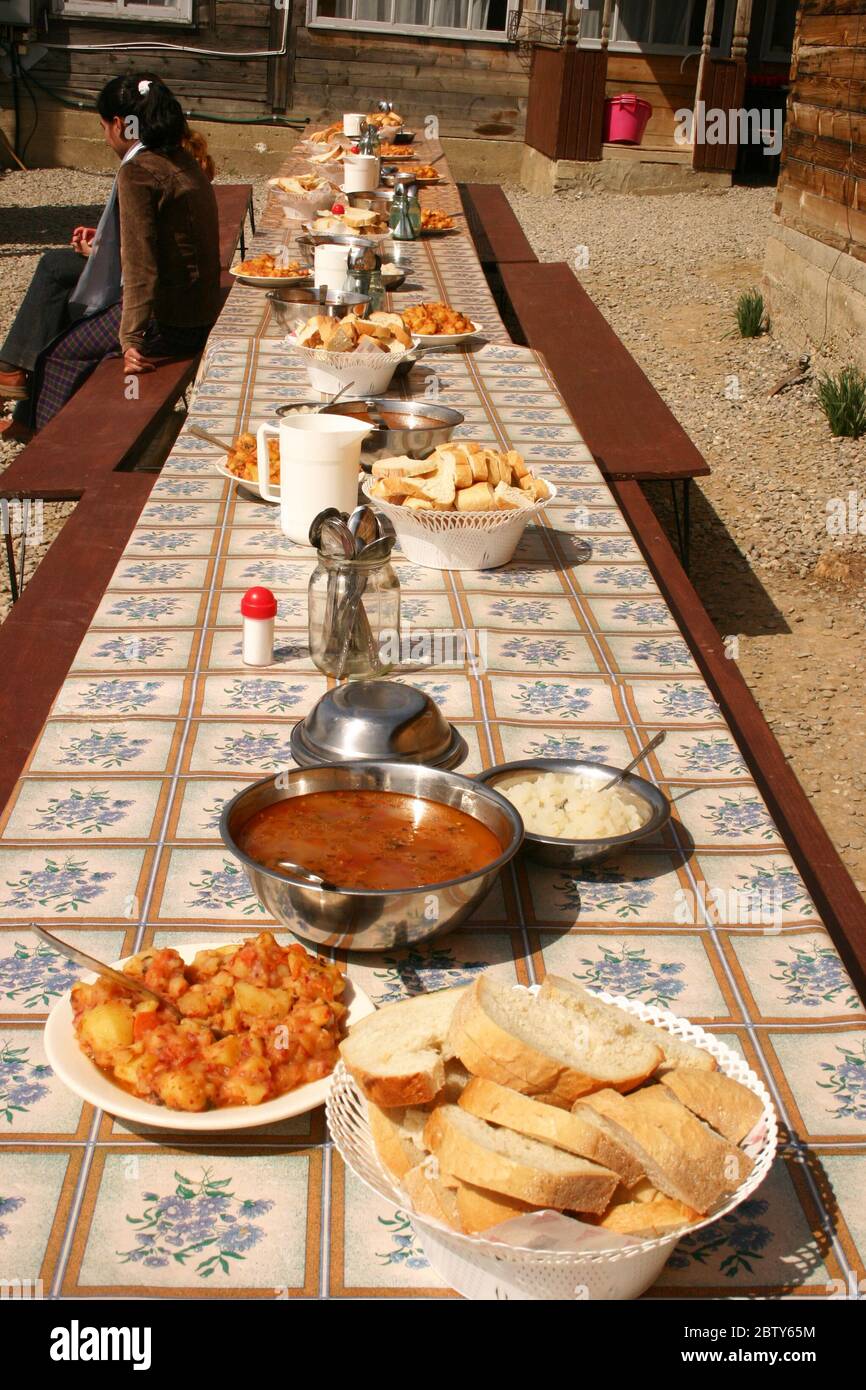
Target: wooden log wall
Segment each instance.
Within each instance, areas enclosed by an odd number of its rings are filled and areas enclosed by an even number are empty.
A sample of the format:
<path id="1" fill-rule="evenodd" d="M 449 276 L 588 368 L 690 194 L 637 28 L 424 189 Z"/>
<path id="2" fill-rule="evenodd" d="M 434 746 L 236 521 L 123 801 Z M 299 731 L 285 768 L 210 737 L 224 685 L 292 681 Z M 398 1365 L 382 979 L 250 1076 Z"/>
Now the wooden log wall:
<path id="1" fill-rule="evenodd" d="M 792 88 L 776 209 L 783 223 L 866 262 L 866 0 L 804 0 L 800 10 L 792 70 Z"/>
<path id="2" fill-rule="evenodd" d="M 277 59 L 214 57 L 178 52 L 50 51 L 34 71 L 42 83 L 61 92 L 94 95 L 111 76 L 130 71 L 153 71 L 171 85 L 187 107 L 231 118 L 265 115 L 277 111 L 328 119 L 345 110 L 365 110 L 384 97 L 420 126 L 430 112 L 439 115 L 442 135 L 484 136 L 523 140 L 529 71 L 513 45 L 425 39 L 421 37 L 306 28 L 305 0 L 287 0 L 292 5 L 288 55 Z M 49 40 L 53 44 L 118 44 L 149 41 L 226 51 L 229 55 L 251 49 L 268 50 L 280 46 L 284 13 L 270 0 L 194 0 L 194 26 L 51 18 Z"/>

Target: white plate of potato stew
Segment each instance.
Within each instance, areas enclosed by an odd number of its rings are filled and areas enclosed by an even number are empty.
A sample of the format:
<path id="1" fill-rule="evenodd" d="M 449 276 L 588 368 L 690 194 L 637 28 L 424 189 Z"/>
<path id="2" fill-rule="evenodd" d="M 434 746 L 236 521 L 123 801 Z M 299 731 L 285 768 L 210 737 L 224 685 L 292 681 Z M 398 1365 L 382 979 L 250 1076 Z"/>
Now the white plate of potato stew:
<path id="1" fill-rule="evenodd" d="M 350 1026 L 374 1010 L 374 1005 L 337 967 L 292 941 L 285 946 L 266 931 L 240 942 L 219 941 L 148 948 L 115 964 L 115 968 L 136 975 L 163 997 L 171 998 L 184 1015 L 180 1023 L 143 996 L 87 973 L 53 1009 L 45 1027 L 45 1048 L 49 1063 L 62 1082 L 83 1100 L 119 1118 L 157 1128 L 190 1132 L 235 1130 L 273 1124 L 312 1110 L 324 1103 L 341 1040 Z"/>

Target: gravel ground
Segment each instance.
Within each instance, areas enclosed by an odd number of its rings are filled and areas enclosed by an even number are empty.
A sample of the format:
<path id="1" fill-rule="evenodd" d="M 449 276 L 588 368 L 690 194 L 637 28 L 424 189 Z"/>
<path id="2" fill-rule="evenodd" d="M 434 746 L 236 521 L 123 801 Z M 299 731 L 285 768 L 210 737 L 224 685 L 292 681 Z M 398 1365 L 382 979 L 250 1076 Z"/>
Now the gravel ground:
<path id="1" fill-rule="evenodd" d="M 648 197 L 572 192 L 541 199 L 510 187 L 509 196 L 537 253 L 542 260 L 587 260 L 578 277 L 706 458 L 714 472 L 693 488 L 692 578 L 721 634 L 735 638 L 730 649 L 862 892 L 866 884 L 866 733 L 863 728 L 861 691 L 866 660 L 863 538 L 832 539 L 826 530 L 828 500 L 861 491 L 866 469 L 866 441 L 833 439 L 815 398 L 814 380 L 768 399 L 768 391 L 792 369 L 808 346 L 795 325 L 749 341 L 729 336 L 738 293 L 758 283 L 771 222 L 773 189 L 749 188 Z M 650 500 L 670 525 L 667 485 L 649 485 Z M 829 340 L 813 358 L 812 371 L 838 369 Z"/>
<path id="2" fill-rule="evenodd" d="M 0 343 L 5 335 L 42 253 L 50 248 L 68 245 L 74 225 L 96 225 L 111 186 L 111 176 L 70 169 L 44 169 L 0 174 L 0 208 L 4 231 L 0 255 Z M 30 575 L 74 508 L 74 503 L 44 503 L 34 517 L 35 529 L 27 545 L 26 578 Z M 11 600 L 5 560 L 0 558 L 0 621 L 7 611 Z M 23 446 L 3 441 L 0 436 L 0 472 L 4 471 Z M 254 183 L 254 198 L 257 214 L 262 211 L 267 183 L 262 178 Z M 12 527 L 14 535 L 17 521 L 13 516 Z"/>

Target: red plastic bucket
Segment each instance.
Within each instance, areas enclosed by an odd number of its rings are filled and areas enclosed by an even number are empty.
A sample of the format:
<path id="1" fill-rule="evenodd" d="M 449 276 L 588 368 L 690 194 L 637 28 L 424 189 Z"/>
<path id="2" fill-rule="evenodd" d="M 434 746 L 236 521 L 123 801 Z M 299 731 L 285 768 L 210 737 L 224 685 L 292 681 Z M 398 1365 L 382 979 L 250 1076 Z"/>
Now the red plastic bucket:
<path id="1" fill-rule="evenodd" d="M 651 104 L 631 92 L 606 99 L 605 104 L 603 139 L 607 142 L 640 145 L 648 122 L 652 112 Z"/>

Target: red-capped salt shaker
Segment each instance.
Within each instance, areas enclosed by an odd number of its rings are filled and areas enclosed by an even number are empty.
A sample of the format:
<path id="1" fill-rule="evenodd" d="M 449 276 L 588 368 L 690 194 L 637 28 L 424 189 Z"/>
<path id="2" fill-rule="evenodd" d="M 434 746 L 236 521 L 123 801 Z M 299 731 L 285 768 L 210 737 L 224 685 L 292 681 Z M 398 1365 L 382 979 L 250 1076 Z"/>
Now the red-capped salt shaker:
<path id="1" fill-rule="evenodd" d="M 243 595 L 240 607 L 243 620 L 243 663 L 252 666 L 267 666 L 273 664 L 274 650 L 274 622 L 277 612 L 277 602 L 272 592 L 268 588 L 256 586 L 250 589 Z"/>

